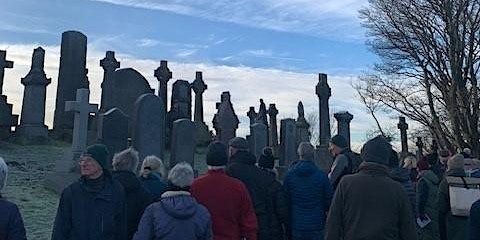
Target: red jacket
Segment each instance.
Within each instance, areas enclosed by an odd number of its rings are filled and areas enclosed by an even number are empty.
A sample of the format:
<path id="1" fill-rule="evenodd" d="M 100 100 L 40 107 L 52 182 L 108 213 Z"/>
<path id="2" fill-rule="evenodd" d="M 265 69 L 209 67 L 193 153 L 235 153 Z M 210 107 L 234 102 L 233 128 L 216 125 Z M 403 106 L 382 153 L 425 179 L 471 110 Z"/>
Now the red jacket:
<path id="1" fill-rule="evenodd" d="M 205 175 L 196 179 L 193 183 L 190 189 L 191 194 L 197 201 L 208 209 L 211 215 L 213 228 L 214 240 L 238 240 L 242 237 L 246 237 L 247 240 L 257 240 L 257 220 L 248 191 L 242 182 L 226 175 L 223 170 L 209 170 Z"/>

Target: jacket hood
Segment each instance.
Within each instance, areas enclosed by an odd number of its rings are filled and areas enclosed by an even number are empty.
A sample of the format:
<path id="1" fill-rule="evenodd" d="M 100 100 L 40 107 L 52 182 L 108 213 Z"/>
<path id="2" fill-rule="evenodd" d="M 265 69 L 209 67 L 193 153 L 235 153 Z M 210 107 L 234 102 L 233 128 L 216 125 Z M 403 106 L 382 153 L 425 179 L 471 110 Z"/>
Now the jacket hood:
<path id="1" fill-rule="evenodd" d="M 141 183 L 140 182 L 134 173 L 129 171 L 114 171 L 112 174 L 114 179 L 120 182 L 124 188 L 126 192 L 129 192 L 135 189 L 137 189 L 141 187 Z"/>
<path id="2" fill-rule="evenodd" d="M 446 172 L 446 176 L 463 177 L 467 176 L 466 175 L 465 171 L 462 169 L 452 169 L 454 170 L 450 170 Z"/>
<path id="3" fill-rule="evenodd" d="M 182 191 L 166 191 L 162 196 L 160 203 L 161 206 L 169 216 L 178 219 L 188 219 L 192 217 L 197 211 L 198 205 L 194 198 L 190 196 L 190 193 Z"/>
<path id="4" fill-rule="evenodd" d="M 402 168 L 398 167 L 393 169 L 390 171 L 390 177 L 394 180 L 398 182 L 405 182 L 410 181 L 410 171 L 407 169 Z"/>
<path id="5" fill-rule="evenodd" d="M 382 164 L 371 162 L 365 162 L 365 161 L 361 163 L 359 167 L 359 173 L 362 174 L 370 175 L 375 176 L 389 176 L 389 170 L 387 166 Z"/>
<path id="6" fill-rule="evenodd" d="M 315 164 L 311 161 L 307 160 L 298 160 L 296 164 L 292 166 L 292 170 L 294 170 L 295 175 L 299 176 L 300 177 L 308 177 L 312 175 L 318 169 Z"/>
<path id="7" fill-rule="evenodd" d="M 428 170 L 421 173 L 421 177 L 434 184 L 434 185 L 438 185 L 440 182 L 440 180 L 436 174 L 431 170 Z"/>
<path id="8" fill-rule="evenodd" d="M 238 151 L 232 156 L 231 157 L 231 163 L 241 163 L 250 165 L 254 165 L 256 163 L 256 159 L 254 155 L 251 153 L 247 151 Z"/>

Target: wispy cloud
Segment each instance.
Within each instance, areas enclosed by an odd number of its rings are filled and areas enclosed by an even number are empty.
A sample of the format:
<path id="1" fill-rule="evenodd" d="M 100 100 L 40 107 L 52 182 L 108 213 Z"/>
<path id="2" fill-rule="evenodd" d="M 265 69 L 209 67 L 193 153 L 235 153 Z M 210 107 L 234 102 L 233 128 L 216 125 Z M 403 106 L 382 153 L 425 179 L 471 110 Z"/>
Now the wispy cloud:
<path id="1" fill-rule="evenodd" d="M 137 46 L 142 47 L 153 47 L 158 45 L 159 43 L 159 41 L 152 39 L 146 38 L 141 39 L 137 40 Z"/>
<path id="2" fill-rule="evenodd" d="M 247 50 L 241 53 L 241 55 L 251 56 L 260 58 L 264 58 L 277 60 L 292 61 L 304 61 L 303 59 L 297 58 L 288 57 L 289 53 L 282 53 L 276 54 L 273 50 L 267 49 L 256 49 L 252 50 Z"/>
<path id="3" fill-rule="evenodd" d="M 180 58 L 184 58 L 189 57 L 195 54 L 198 50 L 196 49 L 181 49 L 177 52 L 176 56 Z"/>
<path id="4" fill-rule="evenodd" d="M 320 1 L 316 0 L 239 0 L 235 1 L 227 0 L 219 0 L 215 1 L 205 0 L 91 0 L 93 1 L 104 2 L 113 4 L 139 8 L 153 9 L 217 21 L 229 22 L 246 26 L 279 31 L 301 33 L 329 38 L 333 38 L 341 40 L 357 40 L 363 38 L 363 32 L 359 24 L 357 17 L 357 11 L 369 1 L 367 0 L 324 0 Z"/>

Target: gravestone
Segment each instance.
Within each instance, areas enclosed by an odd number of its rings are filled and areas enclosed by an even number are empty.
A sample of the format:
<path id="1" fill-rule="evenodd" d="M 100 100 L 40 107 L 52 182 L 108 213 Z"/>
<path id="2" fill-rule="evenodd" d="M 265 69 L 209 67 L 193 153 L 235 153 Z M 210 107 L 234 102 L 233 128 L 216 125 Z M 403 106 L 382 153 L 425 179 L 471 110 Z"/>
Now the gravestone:
<path id="1" fill-rule="evenodd" d="M 171 106 L 170 110 L 168 114 L 169 120 L 169 126 L 172 126 L 173 121 L 180 119 L 192 119 L 191 112 L 191 104 L 192 100 L 191 91 L 191 87 L 187 80 L 178 80 L 174 82 L 172 87 Z"/>
<path id="2" fill-rule="evenodd" d="M 250 126 L 254 124 L 255 122 L 255 121 L 257 114 L 255 111 L 255 107 L 251 106 L 249 108 L 249 112 L 248 110 L 247 115 L 250 121 Z"/>
<path id="3" fill-rule="evenodd" d="M 118 108 L 112 108 L 106 112 L 99 114 L 98 121 L 97 133 L 97 137 L 96 142 L 104 144 L 108 148 L 109 152 L 108 161 L 108 166 L 111 170 L 111 166 L 113 155 L 127 148 L 128 146 L 128 137 L 129 117 Z"/>
<path id="4" fill-rule="evenodd" d="M 191 120 L 187 119 L 180 119 L 173 122 L 172 136 L 171 151 L 171 155 L 169 164 L 170 168 L 174 167 L 178 163 L 183 162 L 187 162 L 194 168 L 194 158 L 196 143 L 196 136 L 195 125 Z"/>
<path id="5" fill-rule="evenodd" d="M 203 79 L 202 72 L 196 72 L 196 77 L 191 86 L 192 89 L 195 93 L 195 100 L 194 121 L 194 125 L 195 123 L 197 145 L 203 146 L 207 146 L 212 140 L 212 136 L 207 126 L 204 121 L 203 100 L 203 95 L 204 91 L 208 89 L 208 86 L 204 83 Z"/>
<path id="6" fill-rule="evenodd" d="M 164 112 L 167 113 L 167 86 L 168 81 L 172 78 L 172 73 L 169 69 L 168 66 L 168 62 L 164 60 L 162 60 L 159 67 L 154 71 L 154 75 L 157 79 L 159 82 L 158 96 L 160 96 L 164 104 Z"/>
<path id="7" fill-rule="evenodd" d="M 280 138 L 280 151 L 279 158 L 280 156 L 279 166 L 289 167 L 292 162 L 297 160 L 296 133 L 296 125 L 295 120 L 291 118 L 281 119 Z"/>
<path id="8" fill-rule="evenodd" d="M 42 143 L 46 143 L 48 140 L 48 127 L 44 124 L 45 114 L 46 88 L 51 82 L 51 79 L 46 77 L 44 70 L 44 64 L 45 50 L 40 47 L 35 49 L 32 58 L 32 64 L 29 72 L 20 82 L 25 86 L 23 99 L 21 119 L 20 124 L 16 129 L 20 141 L 25 144 L 33 143 L 37 144 Z"/>
<path id="9" fill-rule="evenodd" d="M 0 49 L 0 139 L 4 139 L 10 137 L 11 133 L 11 128 L 17 126 L 18 122 L 18 115 L 12 115 L 13 105 L 8 103 L 6 95 L 2 95 L 3 91 L 4 72 L 5 68 L 13 68 L 13 61 L 6 61 L 6 51 Z"/>
<path id="10" fill-rule="evenodd" d="M 417 137 L 417 141 L 416 143 L 417 149 L 416 153 L 417 161 L 420 161 L 422 159 L 423 155 L 423 149 L 424 145 L 422 141 L 422 138 L 421 137 Z"/>
<path id="11" fill-rule="evenodd" d="M 102 90 L 101 99 L 101 103 L 100 112 L 102 113 L 107 111 L 112 108 L 114 103 L 113 99 L 118 96 L 115 95 L 115 89 L 114 85 L 115 77 L 115 70 L 120 68 L 120 63 L 116 60 L 114 51 L 107 51 L 105 57 L 100 62 L 100 66 L 103 68 L 104 72 L 103 80 L 101 86 Z"/>
<path id="12" fill-rule="evenodd" d="M 267 113 L 266 106 L 263 100 L 264 99 L 260 99 L 260 105 L 258 114 L 257 114 L 255 119 L 255 123 L 261 123 L 267 126 L 268 129 Z"/>
<path id="13" fill-rule="evenodd" d="M 310 124 L 306 121 L 304 113 L 304 108 L 303 104 L 300 100 L 297 107 L 298 112 L 298 116 L 296 122 L 296 146 L 298 147 L 301 142 L 310 142 L 311 133 L 309 132 Z"/>
<path id="14" fill-rule="evenodd" d="M 163 159 L 164 155 L 165 141 L 165 119 L 163 102 L 161 98 L 151 93 L 140 96 L 135 102 L 133 116 L 133 131 L 132 146 L 139 152 L 140 166 L 146 156 L 153 155 Z"/>
<path id="15" fill-rule="evenodd" d="M 350 123 L 354 116 L 347 111 L 341 111 L 343 112 L 338 112 L 334 114 L 334 116 L 338 123 L 338 134 L 342 136 L 347 140 L 348 145 L 349 149 L 351 145 L 350 130 Z"/>
<path id="16" fill-rule="evenodd" d="M 273 150 L 274 156 L 278 156 L 279 151 L 278 138 L 278 137 L 277 116 L 279 112 L 278 111 L 275 104 L 270 104 L 269 107 L 268 112 L 270 124 L 269 131 L 269 146 L 271 146 Z"/>
<path id="17" fill-rule="evenodd" d="M 75 31 L 67 31 L 62 34 L 61 50 L 59 71 L 56 98 L 56 102 L 53 125 L 53 128 L 56 134 L 54 134 L 62 139 L 70 139 L 71 130 L 74 128 L 74 113 L 65 111 L 65 101 L 74 101 L 76 98 L 77 89 L 89 89 L 89 82 L 87 76 L 86 62 L 87 44 L 87 37 L 82 33 Z"/>
<path id="18" fill-rule="evenodd" d="M 327 75 L 320 72 L 319 77 L 319 81 L 316 87 L 316 93 L 319 99 L 319 129 L 320 145 L 328 145 L 331 137 L 330 127 L 329 104 L 328 102 L 331 95 L 331 89 L 327 82 Z"/>
<path id="19" fill-rule="evenodd" d="M 46 186 L 58 193 L 61 193 L 64 188 L 79 177 L 78 172 L 77 161 L 86 148 L 88 127 L 88 119 L 91 113 L 97 113 L 98 105 L 89 103 L 89 89 L 77 89 L 76 101 L 69 101 L 65 102 L 65 111 L 73 111 L 75 116 L 71 151 L 65 155 L 63 159 L 61 159 L 56 162 L 55 172 L 46 176 Z"/>
<path id="20" fill-rule="evenodd" d="M 214 116 L 212 122 L 216 133 L 215 140 L 219 141 L 227 145 L 229 140 L 236 136 L 236 129 L 238 128 L 239 122 L 238 118 L 234 111 L 233 106 L 230 99 L 231 98 L 230 93 L 227 91 L 222 93 L 221 98 L 221 102 L 216 104 L 217 112 Z"/>
<path id="21" fill-rule="evenodd" d="M 251 137 L 252 147 L 253 147 L 251 152 L 256 156 L 256 159 L 258 159 L 262 153 L 263 149 L 263 148 L 268 146 L 268 131 L 267 126 L 261 123 L 256 123 L 251 126 Z"/>
<path id="22" fill-rule="evenodd" d="M 402 153 L 408 153 L 408 149 L 407 134 L 408 125 L 405 118 L 405 117 L 400 116 L 402 117 L 399 117 L 399 122 L 397 126 L 400 131 L 401 135 L 401 139 Z"/>

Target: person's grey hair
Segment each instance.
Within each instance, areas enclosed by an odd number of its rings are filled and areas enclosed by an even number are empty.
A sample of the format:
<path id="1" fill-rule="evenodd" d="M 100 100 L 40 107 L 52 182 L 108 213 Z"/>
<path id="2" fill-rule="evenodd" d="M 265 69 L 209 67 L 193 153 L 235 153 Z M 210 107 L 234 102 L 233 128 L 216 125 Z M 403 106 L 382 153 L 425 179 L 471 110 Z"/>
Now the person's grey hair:
<path id="1" fill-rule="evenodd" d="M 225 165 L 221 166 L 211 166 L 209 165 L 207 166 L 208 170 L 219 170 L 226 169 L 226 166 Z"/>
<path id="2" fill-rule="evenodd" d="M 130 171 L 135 173 L 138 163 L 139 159 L 139 155 L 137 151 L 132 148 L 128 148 L 116 154 L 113 157 L 112 164 L 113 170 L 117 171 L 119 170 Z"/>
<path id="3" fill-rule="evenodd" d="M 7 178 L 8 172 L 8 167 L 6 163 L 3 158 L 0 157 L 0 193 L 3 190 L 6 185 Z"/>
<path id="4" fill-rule="evenodd" d="M 170 171 L 168 175 L 168 181 L 174 185 L 175 186 L 183 188 L 186 187 L 191 186 L 193 182 L 194 177 L 194 173 L 192 168 L 191 165 L 185 162 L 181 162 L 181 163 L 176 164 Z"/>
<path id="5" fill-rule="evenodd" d="M 145 170 L 145 167 L 150 167 L 153 172 L 160 174 L 162 178 L 165 178 L 166 177 L 166 173 L 165 166 L 162 160 L 156 156 L 152 155 L 145 157 L 144 161 L 143 159 L 142 167 L 140 171 L 140 174 L 143 175 Z"/>
<path id="6" fill-rule="evenodd" d="M 315 149 L 313 145 L 309 142 L 301 142 L 297 150 L 298 155 L 301 160 L 312 160 L 314 159 Z"/>

